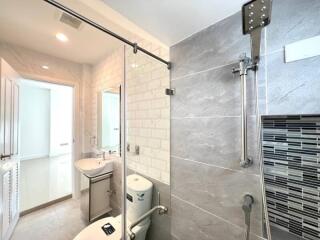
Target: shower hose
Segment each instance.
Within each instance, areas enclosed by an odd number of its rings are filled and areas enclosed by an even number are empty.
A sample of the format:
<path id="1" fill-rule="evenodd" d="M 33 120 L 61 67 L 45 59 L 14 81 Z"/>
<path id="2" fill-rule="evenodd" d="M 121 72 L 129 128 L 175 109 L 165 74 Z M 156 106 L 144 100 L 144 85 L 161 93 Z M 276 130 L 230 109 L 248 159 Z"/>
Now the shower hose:
<path id="1" fill-rule="evenodd" d="M 262 200 L 264 216 L 267 239 L 271 240 L 270 224 L 269 222 L 267 206 L 265 191 L 264 170 L 263 163 L 262 140 L 262 129 L 260 112 L 259 105 L 259 93 L 258 74 L 257 67 L 254 72 L 254 87 L 255 97 L 256 131 L 256 140 L 258 144 L 258 148 L 257 159 L 260 164 L 260 183 L 262 198 Z M 246 227 L 245 236 L 245 240 L 250 240 L 250 222 L 251 206 L 253 202 L 253 198 L 252 201 L 249 205 L 247 200 L 245 200 L 245 202 L 243 206 L 243 209 L 245 213 L 245 223 Z"/>
<path id="2" fill-rule="evenodd" d="M 262 143 L 262 129 L 260 112 L 259 105 L 259 94 L 258 73 L 257 68 L 254 72 L 255 101 L 256 105 L 255 107 L 256 111 L 256 127 L 257 133 L 258 151 L 258 160 L 260 164 L 260 182 L 262 198 L 263 209 L 264 213 L 265 223 L 267 238 L 268 240 L 272 240 L 271 236 L 269 219 L 268 214 L 267 204 L 265 191 L 264 170 L 263 164 Z M 250 229 L 250 225 L 248 231 L 246 238 L 246 240 L 249 240 Z"/>

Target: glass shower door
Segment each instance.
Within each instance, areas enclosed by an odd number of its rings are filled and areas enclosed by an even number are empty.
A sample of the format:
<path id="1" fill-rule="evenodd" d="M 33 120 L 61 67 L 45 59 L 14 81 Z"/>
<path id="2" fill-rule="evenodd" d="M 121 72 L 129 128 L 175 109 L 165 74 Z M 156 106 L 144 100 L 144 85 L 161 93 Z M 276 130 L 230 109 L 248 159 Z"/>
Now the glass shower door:
<path id="1" fill-rule="evenodd" d="M 169 87 L 170 82 L 169 77 L 169 71 L 166 65 L 140 52 L 134 54 L 131 47 L 127 47 L 125 51 L 125 121 L 125 136 L 126 140 L 125 144 L 126 180 L 126 207 L 125 216 L 128 234 L 127 238 L 134 237 L 137 239 L 166 240 L 171 239 L 170 233 L 170 118 L 170 97 L 165 94 L 165 89 Z M 165 58 L 168 58 L 168 51 L 158 48 L 152 52 L 156 52 Z M 148 215 L 145 219 L 139 219 L 144 213 Z M 158 210 L 150 211 L 152 208 L 156 208 L 160 206 Z M 167 213 L 165 208 L 169 209 Z"/>

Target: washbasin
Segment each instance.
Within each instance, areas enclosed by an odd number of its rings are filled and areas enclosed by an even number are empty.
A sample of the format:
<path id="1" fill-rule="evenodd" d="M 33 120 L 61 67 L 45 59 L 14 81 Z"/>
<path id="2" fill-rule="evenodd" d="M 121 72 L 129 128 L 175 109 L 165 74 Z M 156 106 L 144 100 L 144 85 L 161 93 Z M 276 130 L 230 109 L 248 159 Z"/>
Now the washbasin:
<path id="1" fill-rule="evenodd" d="M 113 171 L 113 162 L 112 158 L 102 159 L 104 158 L 84 158 L 86 159 L 82 159 L 75 162 L 75 167 L 82 173 L 88 176 L 89 177 L 93 177 L 106 173 Z"/>

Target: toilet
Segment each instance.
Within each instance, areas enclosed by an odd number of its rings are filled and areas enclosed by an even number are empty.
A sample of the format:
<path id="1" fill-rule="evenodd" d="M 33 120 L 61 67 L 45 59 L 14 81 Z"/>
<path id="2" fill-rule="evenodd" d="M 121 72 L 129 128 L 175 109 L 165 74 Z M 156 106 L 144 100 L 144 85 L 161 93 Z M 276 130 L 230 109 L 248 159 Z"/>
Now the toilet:
<path id="1" fill-rule="evenodd" d="M 151 209 L 153 183 L 141 176 L 136 174 L 131 175 L 127 176 L 127 227 L 145 213 Z M 73 240 L 121 240 L 121 214 L 116 217 L 109 217 L 101 219 L 91 224 L 80 232 Z M 135 240 L 145 240 L 147 232 L 151 222 L 150 218 L 147 218 L 135 227 L 132 229 L 135 234 Z"/>

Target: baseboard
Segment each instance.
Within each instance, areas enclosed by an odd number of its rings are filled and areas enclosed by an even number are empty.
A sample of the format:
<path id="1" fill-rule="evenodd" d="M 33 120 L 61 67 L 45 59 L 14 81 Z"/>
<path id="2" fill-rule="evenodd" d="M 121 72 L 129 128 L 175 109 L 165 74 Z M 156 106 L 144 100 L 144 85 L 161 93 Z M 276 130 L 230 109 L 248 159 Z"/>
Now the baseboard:
<path id="1" fill-rule="evenodd" d="M 22 161 L 25 161 L 30 160 L 44 158 L 49 158 L 49 155 L 47 154 L 33 154 L 35 155 L 20 156 L 20 158 L 18 158 Z"/>
<path id="2" fill-rule="evenodd" d="M 22 211 L 21 213 L 20 211 L 20 217 L 22 217 L 23 216 L 39 210 L 50 206 L 55 204 L 72 198 L 72 194 L 69 194 L 69 195 L 56 199 L 40 205 L 30 209 Z"/>

